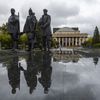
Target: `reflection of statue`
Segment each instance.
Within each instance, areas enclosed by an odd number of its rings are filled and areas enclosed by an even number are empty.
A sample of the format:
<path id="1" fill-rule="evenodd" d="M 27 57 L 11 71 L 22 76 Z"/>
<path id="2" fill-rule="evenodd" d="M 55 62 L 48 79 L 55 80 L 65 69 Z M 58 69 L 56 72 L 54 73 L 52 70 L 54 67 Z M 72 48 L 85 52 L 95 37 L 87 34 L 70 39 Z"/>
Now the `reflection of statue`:
<path id="1" fill-rule="evenodd" d="M 13 42 L 13 50 L 17 49 L 18 45 L 17 46 L 18 37 L 18 33 L 20 33 L 19 20 L 19 16 L 15 15 L 15 9 L 12 8 L 11 11 L 11 15 L 8 20 L 8 31 L 11 35 Z"/>
<path id="2" fill-rule="evenodd" d="M 16 88 L 19 88 L 20 90 L 20 68 L 18 66 L 18 56 L 13 57 L 11 58 L 9 63 L 7 67 L 8 73 L 9 84 L 11 85 L 12 89 L 12 94 L 15 94 L 16 92 Z"/>
<path id="3" fill-rule="evenodd" d="M 26 60 L 27 62 L 27 70 L 24 70 L 21 66 L 21 69 L 24 73 L 25 79 L 29 88 L 29 92 L 31 95 L 34 89 L 35 91 L 35 89 L 37 85 L 37 66 L 35 66 L 34 60 L 34 56 L 33 58 L 31 53 L 28 54 L 28 59 Z"/>
<path id="4" fill-rule="evenodd" d="M 48 10 L 47 12 L 47 9 L 42 10 L 44 11 L 44 15 L 40 18 L 39 23 L 42 29 L 43 33 L 43 44 L 44 50 L 48 49 L 49 50 L 51 46 L 51 29 L 50 25 L 51 23 L 51 19 L 50 15 L 47 14 Z"/>
<path id="5" fill-rule="evenodd" d="M 26 20 L 26 22 L 24 26 L 24 31 L 23 29 L 24 33 L 27 33 L 28 39 L 28 51 L 29 51 L 33 48 L 34 48 L 35 32 L 36 26 L 37 21 L 35 16 L 35 12 L 34 14 L 31 8 L 29 10 L 29 15 Z"/>
<path id="6" fill-rule="evenodd" d="M 99 64 L 98 63 L 99 58 L 98 57 L 94 57 L 93 60 L 95 65 Z"/>
<path id="7" fill-rule="evenodd" d="M 51 61 L 51 56 L 49 52 L 45 52 L 47 53 L 44 53 L 43 58 L 43 65 L 41 69 L 41 77 L 39 78 L 39 82 L 40 82 L 44 89 L 44 93 L 47 94 L 48 92 L 49 87 L 50 89 L 51 83 L 51 76 L 52 72 Z"/>

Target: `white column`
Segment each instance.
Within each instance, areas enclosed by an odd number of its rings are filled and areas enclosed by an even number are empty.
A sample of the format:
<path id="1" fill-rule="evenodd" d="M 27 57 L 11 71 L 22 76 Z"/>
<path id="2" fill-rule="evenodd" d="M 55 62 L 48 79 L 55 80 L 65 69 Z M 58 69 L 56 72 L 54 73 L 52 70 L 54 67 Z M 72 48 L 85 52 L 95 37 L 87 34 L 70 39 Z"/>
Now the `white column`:
<path id="1" fill-rule="evenodd" d="M 84 37 L 82 37 L 82 43 L 84 43 Z"/>
<path id="2" fill-rule="evenodd" d="M 72 39 L 72 46 L 74 46 L 74 36 Z"/>
<path id="3" fill-rule="evenodd" d="M 67 45 L 67 36 L 66 38 L 66 47 Z"/>
<path id="4" fill-rule="evenodd" d="M 79 38 L 79 46 L 81 46 L 81 38 Z"/>
<path id="5" fill-rule="evenodd" d="M 77 38 L 76 36 L 75 42 L 75 46 L 77 46 Z"/>
<path id="6" fill-rule="evenodd" d="M 86 41 L 85 37 L 83 38 L 84 42 L 83 43 Z"/>
<path id="7" fill-rule="evenodd" d="M 66 42 L 66 38 L 63 38 L 64 42 L 64 47 L 67 45 L 65 44 Z"/>
<path id="8" fill-rule="evenodd" d="M 84 38 L 84 43 L 86 40 L 86 38 Z"/>
<path id="9" fill-rule="evenodd" d="M 62 47 L 64 47 L 64 42 L 62 37 Z"/>
<path id="10" fill-rule="evenodd" d="M 60 38 L 58 38 L 59 45 L 60 47 Z"/>
<path id="11" fill-rule="evenodd" d="M 60 40 L 60 45 L 62 48 L 62 41 L 61 43 L 62 39 L 61 37 Z"/>
<path id="12" fill-rule="evenodd" d="M 70 40 L 71 40 L 69 36 L 69 47 L 70 45 Z"/>

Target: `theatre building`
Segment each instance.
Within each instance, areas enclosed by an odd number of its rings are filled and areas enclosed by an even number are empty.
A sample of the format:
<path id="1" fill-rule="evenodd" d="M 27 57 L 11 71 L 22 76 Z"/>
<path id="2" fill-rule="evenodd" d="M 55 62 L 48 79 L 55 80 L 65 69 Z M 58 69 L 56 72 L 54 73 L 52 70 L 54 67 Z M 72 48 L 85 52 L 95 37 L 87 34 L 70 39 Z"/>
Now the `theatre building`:
<path id="1" fill-rule="evenodd" d="M 83 43 L 87 40 L 88 36 L 88 34 L 86 33 L 80 33 L 80 32 L 79 28 L 75 27 L 76 28 L 63 27 L 65 28 L 53 28 L 53 37 L 57 42 L 58 40 L 59 46 L 64 47 L 75 47 L 76 46 L 77 47 L 82 45 L 82 43 Z"/>

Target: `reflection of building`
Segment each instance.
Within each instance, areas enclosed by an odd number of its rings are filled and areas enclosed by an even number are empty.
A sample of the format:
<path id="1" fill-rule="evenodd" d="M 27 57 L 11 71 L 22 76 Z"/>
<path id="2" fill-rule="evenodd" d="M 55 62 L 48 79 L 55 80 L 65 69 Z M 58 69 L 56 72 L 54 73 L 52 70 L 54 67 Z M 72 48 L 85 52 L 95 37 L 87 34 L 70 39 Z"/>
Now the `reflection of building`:
<path id="1" fill-rule="evenodd" d="M 62 47 L 75 46 L 81 46 L 81 44 L 85 42 L 88 36 L 88 34 L 86 33 L 80 33 L 79 29 L 77 28 L 73 28 L 65 27 L 63 28 L 54 28 L 53 31 L 53 38 L 57 40 L 60 46 L 61 44 Z"/>
<path id="2" fill-rule="evenodd" d="M 60 54 L 54 53 L 53 56 L 53 61 L 56 62 L 60 62 L 61 61 L 66 63 L 71 62 L 77 63 L 79 61 L 80 55 L 78 54 L 68 54 L 70 55 L 66 54 L 62 54 L 64 53 Z"/>

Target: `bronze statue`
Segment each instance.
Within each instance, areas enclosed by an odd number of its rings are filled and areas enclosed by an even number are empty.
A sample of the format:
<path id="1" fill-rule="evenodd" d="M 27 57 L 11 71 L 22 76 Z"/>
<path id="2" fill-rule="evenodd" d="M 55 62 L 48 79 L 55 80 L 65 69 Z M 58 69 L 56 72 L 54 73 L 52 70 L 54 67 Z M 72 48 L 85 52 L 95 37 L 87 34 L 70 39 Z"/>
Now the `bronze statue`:
<path id="1" fill-rule="evenodd" d="M 28 51 L 31 51 L 32 47 L 33 49 L 34 47 L 35 33 L 36 26 L 37 20 L 35 16 L 35 12 L 34 14 L 31 8 L 29 10 L 29 17 L 28 15 L 24 26 L 23 32 L 26 33 L 27 33 L 28 39 Z"/>
<path id="2" fill-rule="evenodd" d="M 17 15 L 15 15 L 15 9 L 13 8 L 11 8 L 11 15 L 8 20 L 8 31 L 10 34 L 13 42 L 12 45 L 13 43 L 12 48 L 14 50 L 18 48 L 17 40 L 18 42 L 18 36 L 20 32 L 19 18 L 19 16 Z"/>
<path id="3" fill-rule="evenodd" d="M 44 13 L 41 18 L 40 17 L 39 23 L 43 32 L 43 46 L 44 50 L 48 50 L 49 51 L 51 47 L 51 38 L 52 34 L 51 33 L 51 28 L 50 23 L 51 25 L 51 19 L 50 15 L 47 14 L 48 10 L 46 9 L 43 10 Z"/>

